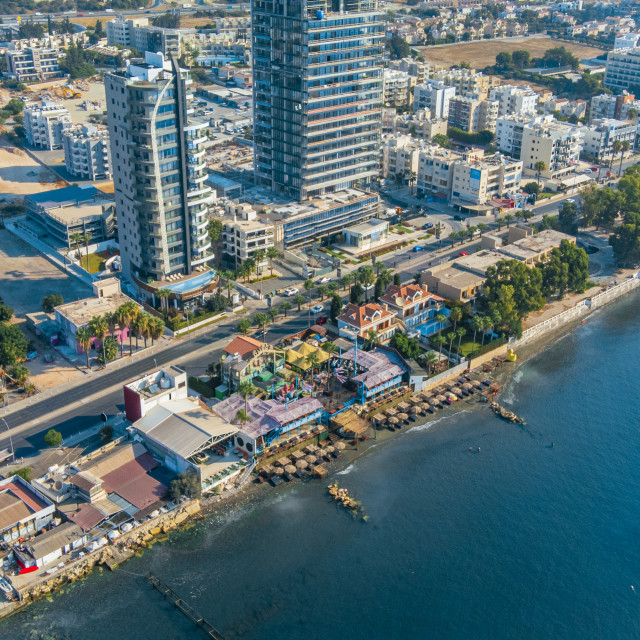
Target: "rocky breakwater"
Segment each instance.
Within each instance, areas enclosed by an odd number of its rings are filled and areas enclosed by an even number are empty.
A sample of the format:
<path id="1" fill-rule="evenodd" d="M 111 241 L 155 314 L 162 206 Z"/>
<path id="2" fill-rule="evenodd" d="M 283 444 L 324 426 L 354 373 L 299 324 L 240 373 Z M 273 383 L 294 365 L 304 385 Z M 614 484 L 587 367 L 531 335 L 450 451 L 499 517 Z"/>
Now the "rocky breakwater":
<path id="1" fill-rule="evenodd" d="M 125 549 L 132 549 L 147 546 L 155 536 L 166 534 L 188 520 L 192 516 L 200 511 L 200 503 L 197 499 L 184 503 L 172 511 L 160 515 L 116 539 L 114 544 L 102 548 L 77 559 L 73 560 L 53 576 L 43 576 L 40 581 L 21 590 L 20 597 L 23 603 L 31 602 L 49 594 L 64 586 L 89 574 L 97 564 L 105 564 L 116 563 L 127 558 L 122 554 Z"/>
<path id="2" fill-rule="evenodd" d="M 490 403 L 491 410 L 497 415 L 503 419 L 513 423 L 526 424 L 524 420 L 498 403 L 494 401 Z"/>

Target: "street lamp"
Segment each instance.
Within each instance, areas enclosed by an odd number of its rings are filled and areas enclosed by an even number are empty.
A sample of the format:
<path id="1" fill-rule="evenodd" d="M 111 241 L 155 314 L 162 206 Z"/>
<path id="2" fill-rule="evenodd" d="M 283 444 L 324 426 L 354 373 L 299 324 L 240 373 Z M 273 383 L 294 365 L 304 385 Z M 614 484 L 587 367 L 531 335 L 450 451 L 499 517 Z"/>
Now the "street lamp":
<path id="1" fill-rule="evenodd" d="M 15 465 L 15 454 L 12 442 L 12 439 L 10 429 L 5 419 L 4 418 L 0 418 L 4 424 L 7 429 L 9 433 L 10 443 L 12 455 L 13 462 Z"/>

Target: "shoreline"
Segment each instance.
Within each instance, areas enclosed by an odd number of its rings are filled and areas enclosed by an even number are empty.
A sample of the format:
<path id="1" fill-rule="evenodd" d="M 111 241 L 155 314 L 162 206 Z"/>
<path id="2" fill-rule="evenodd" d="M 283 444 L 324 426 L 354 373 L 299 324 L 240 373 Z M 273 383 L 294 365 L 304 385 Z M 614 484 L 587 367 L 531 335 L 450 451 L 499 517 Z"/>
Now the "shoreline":
<path id="1" fill-rule="evenodd" d="M 264 486 L 253 482 L 247 482 L 240 487 L 235 487 L 226 493 L 183 502 L 175 510 L 164 515 L 169 523 L 161 516 L 133 531 L 126 537 L 129 541 L 125 551 L 118 545 L 110 545 L 85 556 L 80 562 L 76 559 L 58 574 L 44 577 L 25 591 L 38 590 L 38 595 L 32 596 L 26 601 L 10 603 L 0 610 L 0 621 L 24 609 L 30 604 L 46 596 L 51 596 L 59 589 L 92 573 L 96 564 L 108 566 L 106 560 L 118 554 L 121 558 L 112 571 L 157 542 L 165 541 L 172 531 L 195 525 L 195 521 L 205 519 L 224 508 L 228 513 L 246 504 L 259 504 L 263 497 L 271 494 Z M 630 293 L 637 293 L 634 288 L 606 301 L 603 305 L 587 311 L 585 315 L 562 323 L 558 326 L 553 325 L 517 346 L 518 363 L 505 362 L 490 375 L 494 380 L 502 385 L 501 392 L 522 364 L 547 351 L 556 343 L 576 330 L 594 310 L 604 307 Z M 336 460 L 337 464 L 331 466 L 328 476 L 339 474 L 380 444 L 389 441 L 396 433 L 383 428 L 375 431 L 375 436 L 359 442 L 356 449 L 351 445 L 346 448 L 341 459 Z M 454 403 L 449 410 L 418 418 L 415 423 L 400 430 L 400 433 L 413 431 L 416 427 L 424 429 L 425 425 L 435 424 L 456 414 L 485 406 L 493 419 L 501 419 L 492 414 L 488 405 L 479 401 L 478 395 Z M 300 482 L 308 482 L 316 478 L 308 477 Z M 118 541 L 125 542 L 124 536 Z"/>

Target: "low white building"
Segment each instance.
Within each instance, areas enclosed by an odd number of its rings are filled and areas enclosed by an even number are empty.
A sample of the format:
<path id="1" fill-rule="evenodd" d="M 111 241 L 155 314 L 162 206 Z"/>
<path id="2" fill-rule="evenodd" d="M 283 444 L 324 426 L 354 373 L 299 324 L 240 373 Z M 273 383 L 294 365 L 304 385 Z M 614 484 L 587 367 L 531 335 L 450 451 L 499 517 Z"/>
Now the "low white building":
<path id="1" fill-rule="evenodd" d="M 537 93 L 527 86 L 504 85 L 491 89 L 489 95 L 489 99 L 498 102 L 498 117 L 510 115 L 516 115 L 535 114 L 537 109 L 538 97 Z"/>
<path id="2" fill-rule="evenodd" d="M 630 119 L 629 114 L 630 109 L 635 109 L 636 115 L 640 114 L 640 100 L 636 100 L 634 95 L 624 91 L 620 95 L 602 94 L 591 98 L 589 120 L 592 124 L 595 120 L 612 119 L 625 120 Z"/>
<path id="3" fill-rule="evenodd" d="M 23 114 L 23 123 L 28 144 L 32 146 L 51 150 L 56 149 L 61 149 L 63 145 L 63 132 L 72 126 L 71 116 L 65 106 L 50 100 L 42 100 L 42 104 L 30 103 L 25 106 Z"/>
<path id="4" fill-rule="evenodd" d="M 390 136 L 383 140 L 381 150 L 381 174 L 384 179 L 388 178 L 395 181 L 399 184 L 406 184 L 410 179 L 412 174 L 417 173 L 418 165 L 418 158 L 422 142 L 407 135 L 400 135 L 398 136 Z"/>
<path id="5" fill-rule="evenodd" d="M 449 102 L 456 94 L 456 88 L 448 86 L 441 82 L 431 80 L 419 85 L 414 86 L 413 108 L 415 112 L 422 110 L 427 110 L 431 118 L 443 119 L 447 119 L 449 112 Z"/>
<path id="6" fill-rule="evenodd" d="M 640 39 L 640 33 L 636 32 L 629 33 L 616 35 L 613 47 L 614 51 L 622 49 L 636 48 Z"/>
<path id="7" fill-rule="evenodd" d="M 71 175 L 93 181 L 110 179 L 112 174 L 111 161 L 111 151 L 108 130 L 89 125 L 77 125 L 63 131 L 63 145 L 65 157 L 65 165 Z"/>
<path id="8" fill-rule="evenodd" d="M 265 251 L 265 256 L 256 267 L 260 270 L 266 267 L 269 262 L 266 256 L 268 249 L 275 246 L 275 227 L 272 223 L 259 221 L 255 210 L 247 204 L 240 204 L 226 203 L 225 208 L 226 217 L 223 221 L 224 226 L 222 234 L 223 245 L 222 250 L 224 257 L 237 268 L 243 262 L 251 258 L 255 259 L 256 251 L 261 250 Z"/>
<path id="9" fill-rule="evenodd" d="M 5 55 L 7 64 L 7 74 L 20 82 L 28 83 L 31 82 L 41 82 L 61 77 L 64 75 L 59 66 L 59 62 L 60 50 L 56 48 L 45 48 L 32 47 L 21 50 L 8 50 Z"/>

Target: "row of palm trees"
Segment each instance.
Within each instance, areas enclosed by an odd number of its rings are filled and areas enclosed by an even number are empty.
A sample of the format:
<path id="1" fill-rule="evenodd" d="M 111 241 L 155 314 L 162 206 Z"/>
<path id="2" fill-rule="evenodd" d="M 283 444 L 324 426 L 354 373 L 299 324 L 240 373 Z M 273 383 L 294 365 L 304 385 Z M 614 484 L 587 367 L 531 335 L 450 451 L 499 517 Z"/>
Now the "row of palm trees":
<path id="1" fill-rule="evenodd" d="M 623 141 L 619 140 L 614 140 L 612 144 L 612 153 L 609 166 L 609 170 L 611 173 L 614 156 L 620 153 L 620 163 L 618 171 L 618 176 L 620 176 L 622 171 L 622 167 L 624 155 L 631 147 L 631 143 L 627 140 Z"/>
<path id="2" fill-rule="evenodd" d="M 84 244 L 86 251 L 86 267 L 87 273 L 89 270 L 89 250 L 88 245 L 92 238 L 91 235 L 78 232 L 74 232 L 69 237 L 70 243 L 74 244 L 79 258 L 82 259 L 80 248 L 80 244 Z"/>
<path id="3" fill-rule="evenodd" d="M 98 340 L 102 346 L 102 359 L 105 364 L 116 357 L 119 348 L 122 357 L 123 345 L 122 332 L 119 341 L 115 336 L 116 329 L 127 330 L 129 337 L 129 353 L 132 353 L 132 339 L 135 334 L 136 348 L 138 350 L 138 339 L 142 337 L 146 348 L 148 339 L 154 341 L 162 336 L 165 326 L 163 320 L 144 311 L 133 300 L 123 304 L 113 312 L 92 318 L 86 326 L 78 328 L 75 337 L 77 342 L 85 353 L 88 368 L 90 368 L 89 353 L 93 339 Z"/>
<path id="4" fill-rule="evenodd" d="M 256 276 L 259 276 L 260 266 L 265 259 L 265 258 L 269 260 L 269 266 L 272 277 L 273 275 L 273 260 L 279 257 L 279 251 L 274 247 L 270 247 L 267 249 L 258 249 L 253 253 L 252 257 L 242 262 L 237 268 L 238 277 L 242 277 L 246 283 L 251 276 L 255 273 Z"/>

